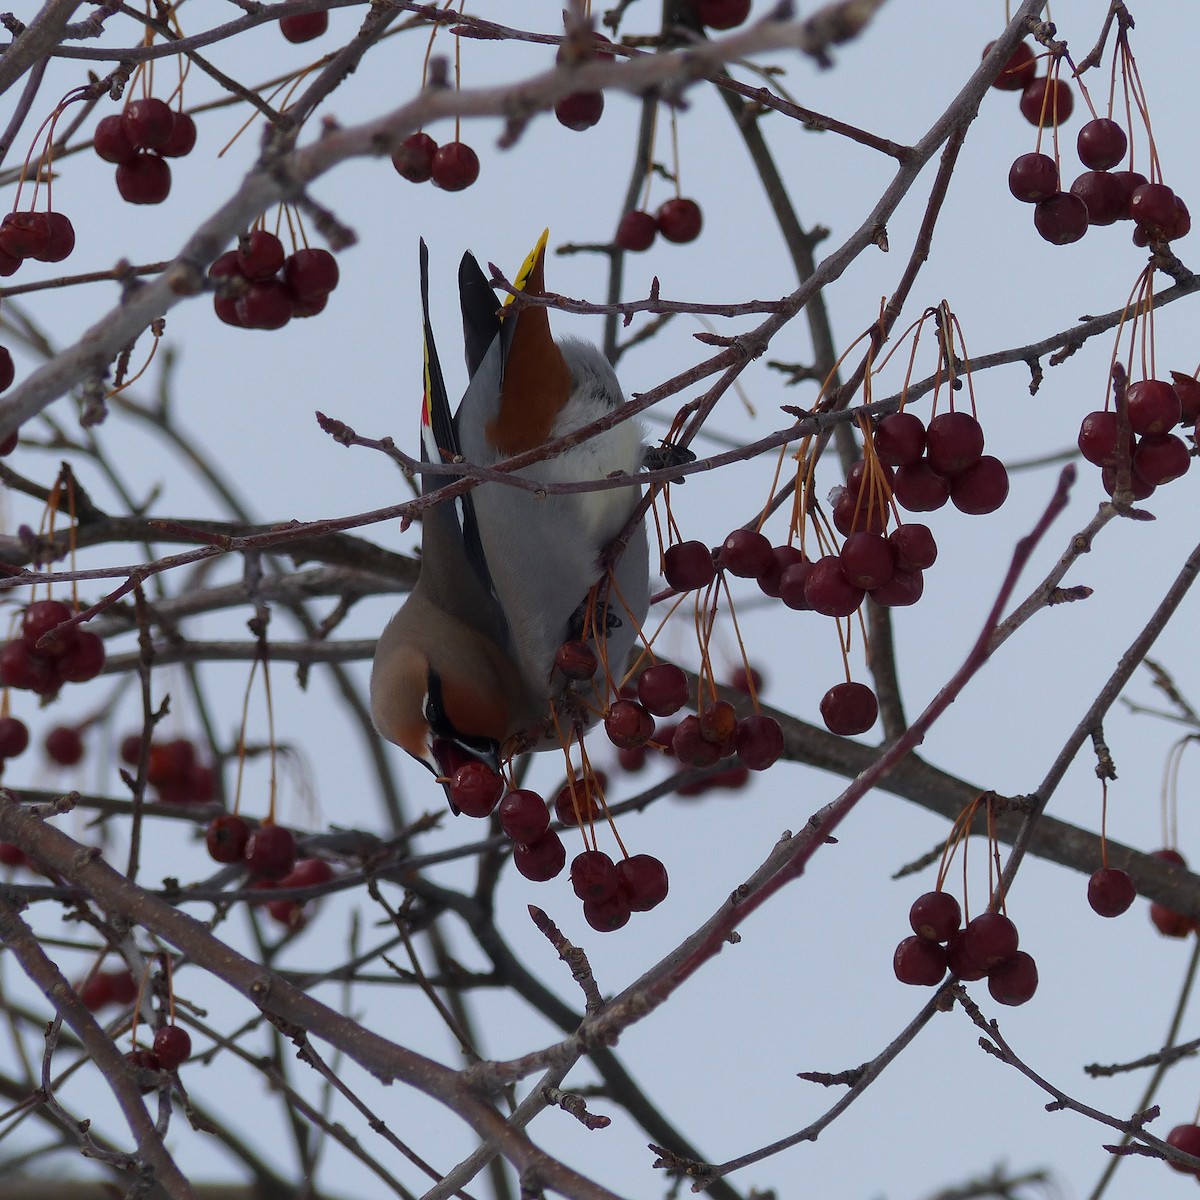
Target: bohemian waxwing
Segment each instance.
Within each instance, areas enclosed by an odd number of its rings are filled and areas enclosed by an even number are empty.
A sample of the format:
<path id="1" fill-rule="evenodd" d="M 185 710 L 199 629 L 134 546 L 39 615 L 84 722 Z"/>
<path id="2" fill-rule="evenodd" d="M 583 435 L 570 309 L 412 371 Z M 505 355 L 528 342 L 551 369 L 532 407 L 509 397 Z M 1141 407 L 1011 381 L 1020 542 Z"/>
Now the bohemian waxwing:
<path id="1" fill-rule="evenodd" d="M 642 494 L 638 486 L 569 494 L 542 494 L 489 481 L 459 497 L 424 510 L 419 581 L 378 639 L 370 685 L 373 718 L 378 730 L 444 779 L 470 757 L 493 765 L 516 751 L 556 748 L 577 727 L 594 721 L 606 706 L 610 678 L 619 682 L 649 606 L 648 549 L 644 524 L 639 522 L 609 573 L 603 554 L 626 525 Z M 485 468 L 589 424 L 625 401 L 615 373 L 599 348 L 582 340 L 553 340 L 545 306 L 502 307 L 474 257 L 465 254 L 458 273 L 469 384 L 453 419 L 430 327 L 427 248 L 421 243 L 420 272 L 424 325 L 424 392 L 421 457 L 430 462 L 458 460 Z M 636 421 L 628 421 L 517 474 L 546 483 L 603 479 L 616 471 L 634 475 L 644 461 L 643 430 Z M 601 664 L 592 679 L 571 684 L 554 665 L 561 644 L 586 635 Z M 518 274 L 514 287 L 528 295 L 542 295 L 546 231 Z M 423 474 L 422 494 L 444 487 L 445 476 Z"/>

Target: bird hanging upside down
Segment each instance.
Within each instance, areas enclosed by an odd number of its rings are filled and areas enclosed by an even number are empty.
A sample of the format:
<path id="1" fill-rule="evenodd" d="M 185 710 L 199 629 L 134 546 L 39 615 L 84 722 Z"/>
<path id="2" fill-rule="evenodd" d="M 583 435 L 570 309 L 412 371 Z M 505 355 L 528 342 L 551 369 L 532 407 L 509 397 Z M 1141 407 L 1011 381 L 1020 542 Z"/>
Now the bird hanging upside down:
<path id="1" fill-rule="evenodd" d="M 644 523 L 638 522 L 615 562 L 609 552 L 642 497 L 638 485 L 574 493 L 536 492 L 487 481 L 459 497 L 424 511 L 420 575 L 412 592 L 378 639 L 370 685 L 372 712 L 378 730 L 445 780 L 461 763 L 478 758 L 494 768 L 517 751 L 557 748 L 603 713 L 612 687 L 620 682 L 649 605 L 648 550 Z M 546 307 L 500 302 L 470 253 L 460 263 L 459 285 L 469 383 L 453 418 L 430 328 L 427 249 L 422 241 L 420 262 L 424 331 L 423 460 L 487 467 L 587 426 L 625 401 L 615 374 L 599 347 L 576 339 L 553 340 Z M 546 484 L 604 479 L 617 472 L 635 476 L 645 456 L 641 424 L 626 421 L 554 456 L 523 468 L 516 475 Z M 581 639 L 592 647 L 599 664 L 590 678 L 571 680 L 555 664 L 560 646 Z M 543 296 L 546 232 L 514 281 L 518 292 Z M 423 495 L 446 485 L 446 476 L 423 474 Z"/>

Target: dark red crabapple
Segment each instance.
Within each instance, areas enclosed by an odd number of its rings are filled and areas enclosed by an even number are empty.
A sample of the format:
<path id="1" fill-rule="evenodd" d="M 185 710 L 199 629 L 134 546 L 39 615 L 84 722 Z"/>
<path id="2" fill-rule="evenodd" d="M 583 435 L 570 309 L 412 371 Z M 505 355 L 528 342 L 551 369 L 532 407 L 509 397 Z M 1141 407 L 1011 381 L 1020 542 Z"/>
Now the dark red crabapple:
<path id="1" fill-rule="evenodd" d="M 1077 443 L 1083 457 L 1095 465 L 1103 467 L 1116 465 L 1119 430 L 1119 420 L 1117 414 L 1111 411 L 1095 411 L 1086 415 L 1082 420 Z"/>
<path id="2" fill-rule="evenodd" d="M 272 278 L 262 281 L 249 283 L 245 290 L 235 301 L 235 312 L 243 328 L 269 330 L 282 328 L 293 318 L 296 302 L 282 281 Z"/>
<path id="3" fill-rule="evenodd" d="M 959 930 L 961 923 L 961 909 L 954 895 L 941 890 L 936 890 L 919 895 L 910 908 L 909 923 L 915 934 L 929 941 L 945 943 Z"/>
<path id="4" fill-rule="evenodd" d="M 1087 208 L 1089 224 L 1095 226 L 1107 226 L 1123 218 L 1127 210 L 1127 197 L 1121 184 L 1111 173 L 1099 171 L 1085 171 L 1073 181 L 1069 190 L 1070 194 L 1083 201 Z"/>
<path id="5" fill-rule="evenodd" d="M 972 919 L 964 928 L 965 949 L 971 959 L 988 971 L 1017 952 L 1019 944 L 1019 935 L 1015 924 L 1003 914 L 995 912 L 984 912 Z"/>
<path id="6" fill-rule="evenodd" d="M 1144 500 L 1154 493 L 1155 485 L 1147 482 L 1139 475 L 1130 471 L 1129 490 L 1132 500 L 1139 501 Z M 1111 497 L 1116 495 L 1118 479 L 1118 470 L 1113 467 L 1103 467 L 1101 473 L 1101 482 L 1104 489 Z"/>
<path id="7" fill-rule="evenodd" d="M 251 874 L 262 879 L 277 880 L 287 875 L 295 865 L 296 853 L 295 839 L 290 830 L 274 824 L 262 826 L 251 834 L 245 849 L 245 862 Z"/>
<path id="8" fill-rule="evenodd" d="M 1022 91 L 1036 77 L 1037 61 L 1033 51 L 1025 40 L 1017 44 L 1008 60 L 1000 70 L 991 86 L 999 90 L 1014 91 Z M 981 58 L 985 58 L 995 44 L 994 40 L 986 45 Z"/>
<path id="9" fill-rule="evenodd" d="M 718 700 L 705 706 L 699 715 L 701 737 L 723 749 L 734 736 L 737 728 L 737 715 L 732 705 L 726 701 Z"/>
<path id="10" fill-rule="evenodd" d="M 669 241 L 676 243 L 687 243 L 695 240 L 701 232 L 703 220 L 700 207 L 694 200 L 677 197 L 664 202 L 656 212 L 656 222 L 660 233 Z"/>
<path id="11" fill-rule="evenodd" d="M 1096 913 L 1103 917 L 1112 918 L 1120 915 L 1129 909 L 1137 895 L 1136 886 L 1128 873 L 1118 868 L 1103 867 L 1094 872 L 1088 881 L 1087 896 L 1089 904 Z"/>
<path id="12" fill-rule="evenodd" d="M 949 481 L 933 469 L 925 459 L 897 468 L 893 483 L 893 495 L 896 502 L 909 511 L 918 512 L 933 511 L 943 506 L 949 498 L 950 492 Z"/>
<path id="13" fill-rule="evenodd" d="M 797 546 L 790 545 L 772 547 L 772 564 L 765 572 L 757 577 L 757 582 L 760 589 L 767 596 L 778 599 L 782 597 L 782 581 L 784 572 L 791 566 L 804 561 L 804 556 Z"/>
<path id="14" fill-rule="evenodd" d="M 604 108 L 604 97 L 601 91 L 582 91 L 567 94 L 556 101 L 554 107 L 555 115 L 560 124 L 569 129 L 579 132 L 587 130 L 597 124 L 601 118 Z"/>
<path id="15" fill-rule="evenodd" d="M 434 139 L 424 131 L 409 135 L 391 156 L 392 163 L 396 171 L 403 177 L 413 183 L 424 183 L 432 177 L 433 162 L 438 146 Z"/>
<path id="16" fill-rule="evenodd" d="M 243 860 L 251 831 L 247 822 L 240 816 L 230 813 L 223 813 L 213 818 L 207 828 L 205 837 L 206 845 L 210 858 L 217 862 L 228 864 Z"/>
<path id="17" fill-rule="evenodd" d="M 533 881 L 542 882 L 555 878 L 564 868 L 566 861 L 566 850 L 557 832 L 548 831 L 532 843 L 527 845 L 515 845 L 513 851 L 513 863 L 519 873 L 525 878 Z"/>
<path id="18" fill-rule="evenodd" d="M 290 293 L 297 299 L 303 301 L 320 299 L 336 289 L 340 278 L 340 274 L 336 259 L 329 251 L 319 248 L 302 248 L 295 251 L 287 257 L 283 265 L 283 280 Z"/>
<path id="19" fill-rule="evenodd" d="M 812 609 L 806 597 L 806 584 L 813 565 L 810 561 L 802 557 L 799 561 L 786 567 L 780 578 L 779 589 L 779 597 L 787 607 L 799 611 L 808 611 Z"/>
<path id="20" fill-rule="evenodd" d="M 1133 460 L 1133 472 L 1146 483 L 1155 486 L 1169 482 L 1185 474 L 1190 467 L 1191 456 L 1187 446 L 1182 439 L 1172 434 L 1146 435 L 1140 439 L 1134 451 Z"/>
<path id="21" fill-rule="evenodd" d="M 1139 187 L 1148 182 L 1145 176 L 1139 172 L 1133 171 L 1113 171 L 1110 176 L 1119 184 L 1124 201 L 1124 211 L 1120 219 L 1134 219 L 1130 208 L 1133 194 Z"/>
<path id="22" fill-rule="evenodd" d="M 1175 938 L 1185 938 L 1192 932 L 1195 926 L 1191 918 L 1167 907 L 1157 902 L 1152 902 L 1149 910 L 1150 918 L 1155 927 L 1163 936 Z"/>
<path id="23" fill-rule="evenodd" d="M 156 151 L 169 141 L 176 119 L 169 106 L 163 100 L 153 97 L 145 97 L 133 100 L 126 105 L 121 117 L 130 142 L 139 149 Z"/>
<path id="24" fill-rule="evenodd" d="M 752 714 L 739 721 L 735 734 L 737 754 L 742 764 L 751 770 L 758 771 L 766 770 L 780 758 L 784 749 L 784 739 L 781 727 L 774 718 L 765 714 Z"/>
<path id="25" fill-rule="evenodd" d="M 1089 218 L 1087 206 L 1079 197 L 1068 192 L 1059 192 L 1037 203 L 1034 213 L 1034 224 L 1039 236 L 1054 245 L 1066 245 L 1080 240 L 1088 230 Z"/>
<path id="26" fill-rule="evenodd" d="M 654 719 L 645 706 L 635 700 L 619 699 L 611 705 L 604 719 L 605 730 L 611 742 L 620 749 L 634 749 L 645 745 L 653 735 L 655 724 Z"/>
<path id="27" fill-rule="evenodd" d="M 84 754 L 84 743 L 79 729 L 72 726 L 60 725 L 51 729 L 45 737 L 44 746 L 47 756 L 55 763 L 62 766 L 74 766 L 80 762 Z"/>
<path id="28" fill-rule="evenodd" d="M 255 229 L 240 239 L 236 252 L 239 270 L 243 277 L 252 281 L 263 281 L 273 278 L 284 265 L 285 255 L 284 247 L 278 236 L 265 229 Z"/>
<path id="29" fill-rule="evenodd" d="M 886 583 L 894 572 L 895 562 L 889 541 L 878 533 L 856 532 L 848 537 L 839 552 L 843 573 L 850 583 L 869 591 Z"/>
<path id="30" fill-rule="evenodd" d="M 599 664 L 595 652 L 589 644 L 582 640 L 574 640 L 565 643 L 558 648 L 555 655 L 555 666 L 567 678 L 578 681 L 590 679 L 597 671 Z"/>
<path id="31" fill-rule="evenodd" d="M 926 525 L 919 523 L 907 523 L 897 527 L 888 537 L 895 567 L 904 570 L 926 570 L 937 561 L 937 545 L 931 530 Z"/>
<path id="32" fill-rule="evenodd" d="M 986 972 L 968 953 L 965 938 L 965 931 L 960 930 L 949 938 L 946 948 L 948 967 L 956 979 L 968 982 L 984 978 Z"/>
<path id="33" fill-rule="evenodd" d="M 897 566 L 889 580 L 873 590 L 870 594 L 872 601 L 880 606 L 890 608 L 911 606 L 919 601 L 923 593 L 923 573 L 917 569 L 905 569 Z"/>
<path id="34" fill-rule="evenodd" d="M 701 23 L 708 28 L 720 30 L 728 30 L 740 25 L 747 19 L 751 8 L 751 0 L 691 0 L 692 5 Z"/>
<path id="35" fill-rule="evenodd" d="M 771 569 L 774 561 L 772 548 L 768 539 L 756 530 L 740 528 L 730 533 L 721 546 L 716 559 L 718 566 L 736 576 L 744 578 L 757 578 Z"/>
<path id="36" fill-rule="evenodd" d="M 619 223 L 615 239 L 617 245 L 624 250 L 632 252 L 643 252 L 651 246 L 658 232 L 658 226 L 654 216 L 646 211 L 632 210 L 624 215 Z"/>
<path id="37" fill-rule="evenodd" d="M 715 578 L 716 568 L 710 548 L 702 542 L 690 540 L 668 547 L 663 556 L 663 574 L 668 584 L 676 591 L 695 590 L 708 585 Z"/>
<path id="38" fill-rule="evenodd" d="M 835 617 L 847 617 L 857 610 L 865 596 L 865 589 L 850 582 L 845 576 L 839 555 L 826 555 L 816 560 L 808 572 L 804 587 L 805 600 L 813 610 L 823 615 Z"/>
<path id="39" fill-rule="evenodd" d="M 926 444 L 926 430 L 924 422 L 915 414 L 907 412 L 895 412 L 882 418 L 874 431 L 874 443 L 877 456 L 884 464 L 898 467 L 918 462 L 924 453 Z"/>
<path id="40" fill-rule="evenodd" d="M 153 1040 L 153 1054 L 160 1068 L 167 1071 L 174 1071 L 191 1056 L 191 1038 L 185 1029 L 176 1025 L 167 1025 L 157 1031 Z"/>
<path id="41" fill-rule="evenodd" d="M 952 479 L 950 486 L 951 501 L 959 510 L 969 515 L 983 515 L 996 511 L 1004 503 L 1009 491 L 1008 473 L 1002 462 L 992 455 L 983 455 L 979 460 L 966 470 Z"/>
<path id="42" fill-rule="evenodd" d="M 1077 136 L 1077 153 L 1084 166 L 1097 171 L 1105 171 L 1117 165 L 1125 155 L 1127 147 L 1127 137 L 1121 126 L 1112 119 L 1103 117 L 1090 120 L 1081 127 Z"/>
<path id="43" fill-rule="evenodd" d="M 13 843 L 0 842 L 0 865 L 15 868 L 26 865 L 27 859 L 23 851 Z"/>
<path id="44" fill-rule="evenodd" d="M 506 794 L 498 806 L 497 813 L 501 828 L 508 837 L 521 845 L 530 845 L 545 834 L 549 826 L 549 811 L 543 798 L 536 792 L 526 789 L 514 789 Z"/>
<path id="45" fill-rule="evenodd" d="M 132 159 L 118 164 L 115 177 L 118 190 L 123 199 L 132 204 L 147 205 L 162 203 L 169 194 L 171 186 L 171 171 L 166 161 L 154 153 L 140 153 Z"/>
<path id="46" fill-rule="evenodd" d="M 699 716 L 689 715 L 682 720 L 675 729 L 671 742 L 672 751 L 679 762 L 685 766 L 695 768 L 706 768 L 714 765 L 722 758 L 721 747 L 703 736 Z"/>
<path id="47" fill-rule="evenodd" d="M 49 211 L 44 214 L 48 232 L 48 240 L 41 253 L 35 256 L 39 261 L 56 263 L 65 260 L 73 251 L 75 244 L 75 234 L 73 224 L 64 213 Z"/>
<path id="48" fill-rule="evenodd" d="M 7 390 L 12 384 L 15 378 L 15 366 L 11 356 L 11 352 L 5 347 L 0 347 L 0 392 Z M 10 437 L 13 441 L 13 445 L 6 453 L 10 453 L 15 448 L 17 435 L 15 430 Z"/>
<path id="49" fill-rule="evenodd" d="M 1034 78 L 1023 90 L 1019 106 L 1022 113 L 1032 125 L 1049 127 L 1065 122 L 1073 112 L 1074 97 L 1069 85 L 1065 80 L 1047 77 Z"/>
<path id="50" fill-rule="evenodd" d="M 25 723 L 18 718 L 11 716 L 0 718 L 0 759 L 16 757 L 23 753 L 29 744 L 29 731 Z"/>
<path id="51" fill-rule="evenodd" d="M 602 817 L 598 795 L 606 785 L 606 778 L 602 772 L 597 772 L 590 779 L 579 777 L 571 784 L 563 785 L 556 797 L 554 807 L 556 819 L 567 826 L 591 825 Z"/>
<path id="52" fill-rule="evenodd" d="M 9 255 L 17 259 L 38 258 L 45 250 L 49 243 L 50 233 L 46 215 L 40 212 L 9 212 L 0 221 L 0 247 Z"/>
<path id="53" fill-rule="evenodd" d="M 21 638 L 31 649 L 35 648 L 43 637 L 71 618 L 73 614 L 69 606 L 61 601 L 50 600 L 34 601 L 22 613 Z M 65 639 L 41 653 L 60 652 L 65 648 Z"/>
<path id="54" fill-rule="evenodd" d="M 1027 953 L 1019 950 L 988 971 L 988 990 L 995 1002 L 1008 1006 L 1019 1006 L 1031 999 L 1038 987 L 1038 974 L 1035 960 Z"/>
<path id="55" fill-rule="evenodd" d="M 647 854 L 637 854 L 621 860 L 616 866 L 622 892 L 633 911 L 649 911 L 665 900 L 669 889 L 668 875 L 665 866 L 657 857 Z"/>
<path id="56" fill-rule="evenodd" d="M 1133 432 L 1140 435 L 1167 433 L 1179 423 L 1182 411 L 1178 395 L 1170 382 L 1154 379 L 1146 379 L 1128 385 L 1125 395 L 1129 423 Z"/>
<path id="57" fill-rule="evenodd" d="M 1177 371 L 1171 370 L 1172 384 L 1180 401 L 1181 409 L 1180 423 L 1186 426 L 1194 425 L 1200 414 L 1200 382 L 1193 376 Z"/>
<path id="58" fill-rule="evenodd" d="M 591 927 L 599 932 L 612 932 L 623 927 L 628 923 L 631 911 L 627 898 L 620 891 L 602 900 L 585 900 L 583 904 L 583 913 L 586 921 Z"/>
<path id="59" fill-rule="evenodd" d="M 90 630 L 78 629 L 58 661 L 58 675 L 62 682 L 82 683 L 98 677 L 107 659 L 103 640 Z"/>
<path id="60" fill-rule="evenodd" d="M 1132 217 L 1139 225 L 1153 231 L 1165 232 L 1173 228 L 1176 219 L 1175 194 L 1171 188 L 1165 184 L 1147 183 L 1137 188 L 1131 195 L 1129 210 Z"/>
<path id="61" fill-rule="evenodd" d="M 189 114 L 177 110 L 173 114 L 173 124 L 171 134 L 157 150 L 162 157 L 175 158 L 186 157 L 194 149 L 197 138 L 197 128 L 194 120 Z"/>
<path id="62" fill-rule="evenodd" d="M 638 700 L 651 713 L 658 717 L 671 716 L 687 703 L 689 692 L 688 680 L 682 669 L 673 664 L 659 663 L 646 668 L 637 679 Z"/>
<path id="63" fill-rule="evenodd" d="M 478 760 L 472 760 L 463 764 L 454 771 L 450 785 L 450 800 L 459 811 L 468 816 L 479 818 L 487 817 L 494 811 L 504 792 L 504 779 L 487 764 Z"/>
<path id="64" fill-rule="evenodd" d="M 571 863 L 569 875 L 572 888 L 579 899 L 586 901 L 601 901 L 615 894 L 619 885 L 619 877 L 616 866 L 606 853 L 596 850 L 585 850 L 574 857 Z"/>
<path id="65" fill-rule="evenodd" d="M 287 41 L 298 44 L 312 40 L 324 34 L 328 28 L 329 17 L 328 12 L 305 13 L 281 17 L 279 23 L 281 32 Z"/>
<path id="66" fill-rule="evenodd" d="M 945 949 L 937 943 L 914 935 L 905 938 L 898 944 L 894 953 L 893 964 L 895 976 L 901 983 L 918 986 L 935 986 L 941 982 L 947 971 L 947 957 Z"/>
<path id="67" fill-rule="evenodd" d="M 940 475 L 951 477 L 963 472 L 980 458 L 984 445 L 984 434 L 978 420 L 969 413 L 958 411 L 947 411 L 934 416 L 928 425 L 926 454 L 930 466 Z"/>
<path id="68" fill-rule="evenodd" d="M 830 732 L 843 736 L 848 736 L 866 733 L 874 724 L 878 715 L 878 702 L 872 690 L 864 684 L 853 682 L 845 682 L 830 688 L 820 702 L 820 710 L 823 721 Z"/>
<path id="69" fill-rule="evenodd" d="M 886 532 L 889 510 L 884 496 L 876 493 L 855 495 L 849 487 L 843 487 L 834 504 L 832 514 L 834 525 L 842 535 L 847 537 L 854 532 L 865 532 L 882 535 Z"/>
<path id="70" fill-rule="evenodd" d="M 93 135 L 93 147 L 100 158 L 114 164 L 130 161 L 138 155 L 138 148 L 130 139 L 129 134 L 120 114 L 110 114 L 99 121 Z"/>
<path id="71" fill-rule="evenodd" d="M 1173 1128 L 1164 1140 L 1173 1148 L 1196 1157 L 1200 1157 L 1200 1125 L 1192 1124 L 1182 1124 Z M 1169 1161 L 1168 1165 L 1174 1170 L 1184 1174 L 1195 1175 L 1199 1174 L 1195 1169 L 1184 1164 Z"/>
<path id="72" fill-rule="evenodd" d="M 1009 191 L 1017 200 L 1027 203 L 1035 203 L 1059 192 L 1059 171 L 1054 159 L 1044 153 L 1030 152 L 1018 156 L 1011 165 L 1008 176 Z"/>
<path id="73" fill-rule="evenodd" d="M 434 155 L 431 167 L 431 176 L 434 186 L 446 191 L 453 192 L 461 191 L 472 185 L 478 179 L 480 168 L 478 157 L 472 148 L 464 143 L 457 141 L 440 146 Z"/>
<path id="74" fill-rule="evenodd" d="M 59 690 L 60 684 L 52 661 L 35 654 L 24 640 L 18 639 L 6 643 L 0 651 L 0 682 L 17 689 L 30 691 L 43 696 L 53 695 Z"/>
<path id="75" fill-rule="evenodd" d="M 0 277 L 7 277 L 12 275 L 20 268 L 22 260 L 13 256 L 7 252 L 0 245 Z"/>
<path id="76" fill-rule="evenodd" d="M 753 696 L 761 693 L 764 685 L 764 678 L 762 672 L 755 667 L 745 664 L 735 669 L 731 674 L 728 685 L 735 690 L 747 696 Z"/>

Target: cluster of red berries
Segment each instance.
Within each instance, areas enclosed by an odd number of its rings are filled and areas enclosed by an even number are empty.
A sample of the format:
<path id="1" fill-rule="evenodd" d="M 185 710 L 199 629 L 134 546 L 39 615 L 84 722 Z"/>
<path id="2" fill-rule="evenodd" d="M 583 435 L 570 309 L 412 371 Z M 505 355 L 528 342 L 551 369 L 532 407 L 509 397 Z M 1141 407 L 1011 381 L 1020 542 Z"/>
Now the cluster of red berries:
<path id="1" fill-rule="evenodd" d="M 749 15 L 751 7 L 751 0 L 687 0 L 701 24 L 708 28 L 719 30 L 727 30 L 743 24 Z"/>
<path id="2" fill-rule="evenodd" d="M 0 276 L 6 277 L 14 274 L 25 260 L 57 263 L 67 258 L 75 247 L 75 234 L 72 222 L 61 212 L 13 211 L 0 218 Z"/>
<path id="3" fill-rule="evenodd" d="M 116 165 L 116 182 L 119 193 L 129 204 L 161 204 L 169 194 L 171 186 L 171 169 L 166 159 L 186 157 L 195 146 L 197 133 L 194 120 L 187 113 L 172 110 L 166 102 L 152 96 L 130 101 L 120 114 L 112 114 L 101 119 L 93 135 L 93 147 L 100 158 Z"/>
<path id="4" fill-rule="evenodd" d="M 85 682 L 99 675 L 105 661 L 104 643 L 98 635 L 74 625 L 43 643 L 58 627 L 72 618 L 71 609 L 61 601 L 45 600 L 30 604 L 23 613 L 20 635 L 6 643 L 0 651 L 0 683 L 21 690 L 31 691 L 41 696 L 53 696 L 65 682 Z"/>
<path id="5" fill-rule="evenodd" d="M 477 180 L 480 170 L 479 158 L 466 142 L 456 141 L 439 146 L 428 133 L 418 132 L 406 138 L 392 156 L 393 166 L 401 176 L 413 183 L 431 181 L 435 187 L 451 192 L 463 191 Z"/>
<path id="6" fill-rule="evenodd" d="M 138 985 L 128 968 L 121 968 L 116 970 L 95 972 L 76 989 L 82 1003 L 90 1012 L 96 1012 L 106 1007 L 131 1004 L 136 1000 L 138 993 Z"/>
<path id="7" fill-rule="evenodd" d="M 680 244 L 694 241 L 701 232 L 703 221 L 702 211 L 696 201 L 680 196 L 665 201 L 654 214 L 641 210 L 632 210 L 624 215 L 618 226 L 615 241 L 620 248 L 633 253 L 648 250 L 659 233 L 669 241 Z"/>
<path id="8" fill-rule="evenodd" d="M 1035 152 L 1020 155 L 1009 170 L 1009 190 L 1016 199 L 1034 205 L 1034 225 L 1041 237 L 1054 244 L 1069 244 L 1082 238 L 1090 226 L 1106 226 L 1122 220 L 1134 221 L 1133 242 L 1144 247 L 1152 241 L 1172 241 L 1186 236 L 1191 227 L 1190 214 L 1184 201 L 1166 184 L 1150 182 L 1143 174 L 1132 170 L 1111 170 L 1126 156 L 1127 134 L 1116 121 L 1101 116 L 1084 124 L 1077 137 L 1077 154 L 1085 169 L 1066 191 L 1062 189 L 1057 161 L 1047 154 Z"/>
<path id="9" fill-rule="evenodd" d="M 1130 468 L 1131 491 L 1135 500 L 1143 500 L 1152 494 L 1158 486 L 1180 477 L 1190 469 L 1191 455 L 1186 442 L 1171 431 L 1177 426 L 1194 426 L 1200 413 L 1200 381 L 1179 372 L 1172 372 L 1172 381 L 1146 379 L 1129 385 L 1125 392 L 1125 405 L 1128 423 L 1127 458 Z M 1083 418 L 1078 438 L 1080 452 L 1086 460 L 1100 467 L 1102 483 L 1109 496 L 1114 493 L 1122 460 L 1120 444 L 1121 422 L 1116 410 L 1093 411 Z"/>
<path id="10" fill-rule="evenodd" d="M 329 16 L 327 11 L 283 16 L 279 21 L 280 31 L 287 41 L 298 44 L 309 41 L 323 35 L 328 30 Z"/>
<path id="11" fill-rule="evenodd" d="M 225 813 L 213 818 L 206 831 L 206 845 L 210 856 L 214 861 L 225 864 L 243 862 L 251 875 L 261 880 L 278 881 L 289 875 L 296 865 L 296 842 L 291 831 L 272 822 L 265 822 L 254 830 L 245 819 L 234 813 Z"/>
<path id="12" fill-rule="evenodd" d="M 177 738 L 166 741 L 152 741 L 147 756 L 147 782 L 157 791 L 160 801 L 166 804 L 199 804 L 211 802 L 215 795 L 215 774 L 213 768 L 199 761 L 196 745 L 190 738 Z M 120 745 L 120 760 L 135 768 L 141 760 L 143 739 L 141 733 L 132 733 L 123 738 Z"/>
<path id="13" fill-rule="evenodd" d="M 222 253 L 209 267 L 209 277 L 218 282 L 214 296 L 214 310 L 221 321 L 236 327 L 272 330 L 284 327 L 291 319 L 315 316 L 325 309 L 329 295 L 338 285 L 340 274 L 336 259 L 329 251 L 318 248 L 300 248 L 287 255 L 280 238 L 265 229 L 256 229 L 239 239 L 238 248 Z"/>
<path id="14" fill-rule="evenodd" d="M 1034 958 L 1018 948 L 1019 936 L 1015 924 L 1001 913 L 983 912 L 961 927 L 962 912 L 956 898 L 939 889 L 919 896 L 910 909 L 909 920 L 914 933 L 900 941 L 894 954 L 893 968 L 899 982 L 919 986 L 937 986 L 948 972 L 963 982 L 987 978 L 990 995 L 1000 1004 L 1015 1006 L 1026 1003 L 1034 994 L 1039 981 Z"/>

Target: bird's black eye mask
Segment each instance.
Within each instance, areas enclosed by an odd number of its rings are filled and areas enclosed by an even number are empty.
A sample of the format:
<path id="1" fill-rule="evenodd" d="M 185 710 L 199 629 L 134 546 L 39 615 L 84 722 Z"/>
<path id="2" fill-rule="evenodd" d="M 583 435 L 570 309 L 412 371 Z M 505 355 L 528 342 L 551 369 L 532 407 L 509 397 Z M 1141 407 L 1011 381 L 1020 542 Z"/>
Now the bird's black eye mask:
<path id="1" fill-rule="evenodd" d="M 424 706 L 424 716 L 430 727 L 432 738 L 438 742 L 452 742 L 472 756 L 487 760 L 495 759 L 498 749 L 496 742 L 488 737 L 464 734 L 457 729 L 445 710 L 441 679 L 437 672 L 430 668 L 427 677 L 427 689 Z"/>

